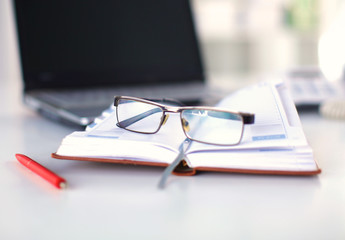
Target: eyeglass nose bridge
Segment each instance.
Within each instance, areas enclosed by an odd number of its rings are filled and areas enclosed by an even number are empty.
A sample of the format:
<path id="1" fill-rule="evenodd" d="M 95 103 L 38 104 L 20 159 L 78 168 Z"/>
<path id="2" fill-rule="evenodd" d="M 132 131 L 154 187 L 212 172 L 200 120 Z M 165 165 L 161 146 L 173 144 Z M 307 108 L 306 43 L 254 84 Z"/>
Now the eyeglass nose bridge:
<path id="1" fill-rule="evenodd" d="M 167 121 L 170 115 L 168 114 L 171 113 L 180 113 L 181 111 L 180 107 L 168 106 L 164 106 L 162 110 L 163 110 L 163 114 L 161 122 L 161 126 L 165 125 L 165 124 Z"/>
<path id="2" fill-rule="evenodd" d="M 169 106 L 164 106 L 163 110 L 165 114 L 166 113 L 168 112 L 173 113 L 177 113 L 181 112 L 181 107 Z"/>
<path id="3" fill-rule="evenodd" d="M 161 125 L 163 126 L 163 124 L 164 126 L 167 121 L 169 117 L 169 114 L 164 114 L 162 117 Z"/>
<path id="4" fill-rule="evenodd" d="M 188 121 L 186 119 L 182 118 L 181 120 L 183 129 L 185 133 L 189 132 L 190 130 L 190 125 Z"/>
<path id="5" fill-rule="evenodd" d="M 165 125 L 165 124 L 169 118 L 169 113 L 179 113 L 181 112 L 181 108 L 180 107 L 170 106 L 163 106 L 161 107 L 163 111 L 163 115 L 161 119 L 161 123 L 159 129 L 164 125 Z"/>

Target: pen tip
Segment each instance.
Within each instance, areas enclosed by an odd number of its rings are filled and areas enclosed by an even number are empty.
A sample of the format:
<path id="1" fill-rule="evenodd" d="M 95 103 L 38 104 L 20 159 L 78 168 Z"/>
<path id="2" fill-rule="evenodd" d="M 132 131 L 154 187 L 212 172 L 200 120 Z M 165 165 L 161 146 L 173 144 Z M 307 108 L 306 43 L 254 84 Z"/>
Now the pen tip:
<path id="1" fill-rule="evenodd" d="M 66 182 L 61 182 L 60 181 L 59 186 L 61 189 L 65 189 L 67 186 Z"/>

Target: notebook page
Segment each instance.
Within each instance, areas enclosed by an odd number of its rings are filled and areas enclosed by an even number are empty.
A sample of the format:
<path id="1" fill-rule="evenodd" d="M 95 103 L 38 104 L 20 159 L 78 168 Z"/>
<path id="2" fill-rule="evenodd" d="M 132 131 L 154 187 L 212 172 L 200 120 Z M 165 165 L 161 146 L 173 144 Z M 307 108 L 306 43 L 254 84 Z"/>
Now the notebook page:
<path id="1" fill-rule="evenodd" d="M 288 149 L 284 150 L 284 149 L 273 151 L 263 151 L 258 149 L 250 150 L 219 151 L 215 152 L 214 151 L 204 152 L 201 154 L 192 154 L 188 155 L 188 160 L 189 166 L 194 168 L 199 167 L 224 168 L 260 170 L 301 171 L 317 171 L 318 167 L 314 161 L 311 148 L 305 147 L 306 148 Z"/>
<path id="2" fill-rule="evenodd" d="M 255 124 L 249 125 L 245 128 L 244 138 L 241 144 L 230 147 L 222 147 L 197 143 L 193 142 L 188 151 L 188 162 L 191 167 L 235 168 L 236 169 L 269 170 L 292 171 L 316 171 L 318 167 L 314 160 L 312 150 L 307 143 L 299 119 L 296 109 L 284 85 L 282 84 L 264 83 L 241 90 L 220 102 L 220 107 L 255 113 Z"/>
<path id="3" fill-rule="evenodd" d="M 279 84 L 265 82 L 263 83 L 240 90 L 222 100 L 217 106 L 223 108 L 243 112 L 255 113 L 255 124 L 245 125 L 242 140 L 239 145 L 221 147 L 221 146 L 193 143 L 189 149 L 190 152 L 195 151 L 204 151 L 229 149 L 233 150 L 238 149 L 264 149 L 262 148 L 273 149 L 275 148 L 280 149 L 287 149 L 299 146 L 305 146 L 307 143 L 302 128 L 298 124 L 295 126 L 291 126 L 289 122 L 300 122 L 297 113 L 289 115 L 289 119 L 294 119 L 289 121 L 284 108 L 291 108 L 288 113 L 294 113 L 295 109 L 293 102 L 287 102 L 283 105 L 280 94 L 277 90 L 277 87 L 283 87 Z"/>
<path id="4" fill-rule="evenodd" d="M 123 129 L 116 126 L 117 121 L 115 112 L 113 112 L 100 124 L 99 124 L 90 130 L 87 135 L 89 137 L 108 138 L 112 138 L 120 140 L 127 140 L 141 142 L 146 142 L 168 148 L 174 149 L 178 149 L 179 145 L 185 138 L 180 121 L 178 114 L 169 114 L 169 118 L 166 122 L 157 133 L 153 134 L 145 134 L 132 132 Z"/>
<path id="5" fill-rule="evenodd" d="M 180 144 L 185 138 L 179 119 L 179 115 L 175 114 L 171 114 L 166 124 L 162 126 L 159 132 L 155 134 L 144 134 L 131 132 L 123 129 L 116 126 L 116 116 L 114 111 L 103 118 L 100 122 L 83 132 L 75 132 L 65 138 L 57 152 L 58 155 L 73 156 L 77 156 L 121 159 L 140 160 L 145 161 L 171 163 L 178 153 L 178 148 Z"/>
<path id="6" fill-rule="evenodd" d="M 161 147 L 147 142 L 138 143 L 137 141 L 123 140 L 119 140 L 115 138 L 102 138 L 86 136 L 86 132 L 74 132 L 63 139 L 61 144 L 56 153 L 57 155 L 73 157 L 80 157 L 95 158 L 132 160 L 149 162 L 170 163 L 173 161 L 178 153 L 173 150 L 175 149 Z"/>

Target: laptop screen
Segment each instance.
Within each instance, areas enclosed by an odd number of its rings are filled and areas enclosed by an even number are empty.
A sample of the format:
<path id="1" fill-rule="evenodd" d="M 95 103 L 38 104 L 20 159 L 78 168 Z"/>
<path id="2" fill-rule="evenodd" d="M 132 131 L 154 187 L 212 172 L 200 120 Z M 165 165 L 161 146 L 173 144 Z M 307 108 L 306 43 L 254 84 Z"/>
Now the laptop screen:
<path id="1" fill-rule="evenodd" d="M 17 23 L 17 28 L 22 64 L 22 71 L 26 90 L 49 88 L 62 88 L 116 85 L 127 85 L 157 83 L 168 83 L 204 80 L 203 71 L 189 0 L 116 0 L 112 1 L 96 0 L 14 0 L 14 6 Z"/>

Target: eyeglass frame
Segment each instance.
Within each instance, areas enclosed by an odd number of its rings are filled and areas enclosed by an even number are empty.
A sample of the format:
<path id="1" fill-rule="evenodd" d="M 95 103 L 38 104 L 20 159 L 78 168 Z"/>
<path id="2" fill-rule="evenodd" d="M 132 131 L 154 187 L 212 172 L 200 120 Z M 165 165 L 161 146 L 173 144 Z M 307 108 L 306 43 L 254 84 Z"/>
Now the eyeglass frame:
<path id="1" fill-rule="evenodd" d="M 253 124 L 255 120 L 255 114 L 237 111 L 231 111 L 227 109 L 217 108 L 219 107 L 198 106 L 180 106 L 184 105 L 178 101 L 170 99 L 149 99 L 136 97 L 124 96 L 115 96 L 114 101 L 114 105 L 116 109 L 117 126 L 124 129 L 128 131 L 144 134 L 154 134 L 158 132 L 168 119 L 169 115 L 165 113 L 179 113 L 182 127 L 184 134 L 188 139 L 201 143 L 222 146 L 230 146 L 239 144 L 242 140 L 244 127 L 245 124 Z M 185 131 L 182 115 L 183 110 L 201 110 L 223 112 L 233 114 L 240 116 L 243 124 L 242 123 L 241 135 L 238 142 L 233 144 L 221 144 L 211 143 L 194 139 L 187 135 L 186 130 Z M 149 104 L 159 107 L 162 111 L 162 116 L 158 127 L 156 131 L 152 132 L 144 132 L 132 130 L 121 126 L 118 115 L 118 106 L 121 99 L 127 100 L 131 100 Z M 164 102 L 176 104 L 181 105 L 179 106 L 171 106 L 164 104 L 158 102 Z"/>

